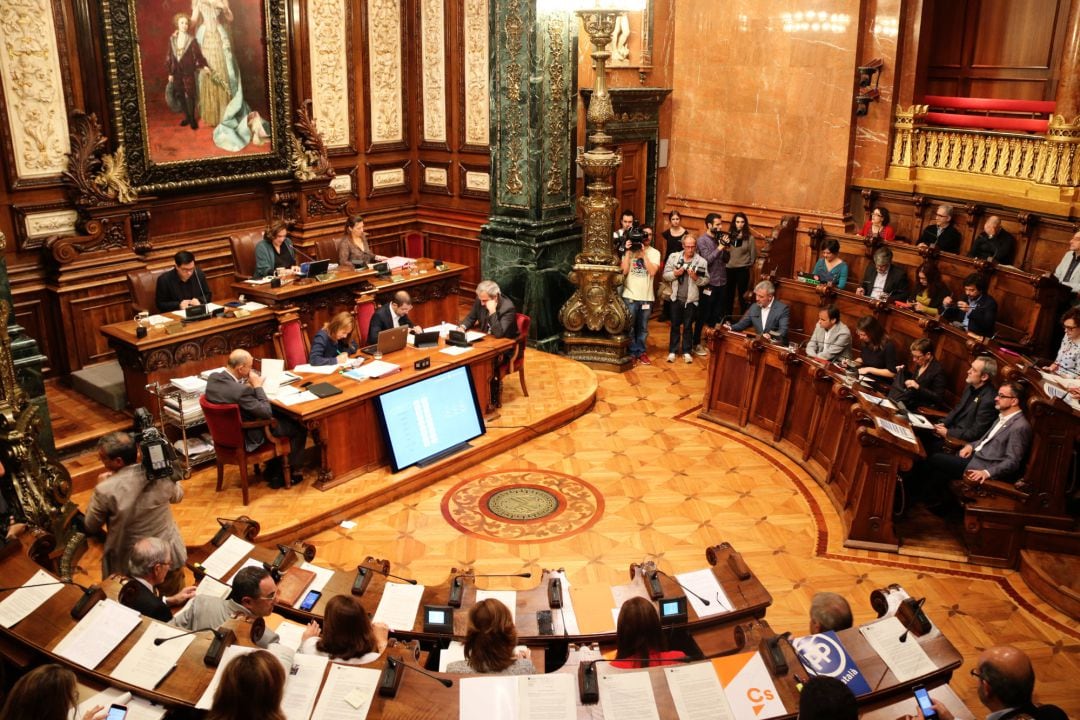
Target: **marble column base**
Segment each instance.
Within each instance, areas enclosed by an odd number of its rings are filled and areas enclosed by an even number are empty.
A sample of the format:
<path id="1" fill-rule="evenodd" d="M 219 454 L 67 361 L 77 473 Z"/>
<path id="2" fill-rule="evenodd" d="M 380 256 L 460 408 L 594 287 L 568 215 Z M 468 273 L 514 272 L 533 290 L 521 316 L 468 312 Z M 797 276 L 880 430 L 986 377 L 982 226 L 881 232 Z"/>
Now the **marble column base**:
<path id="1" fill-rule="evenodd" d="M 12 358 L 17 383 L 26 394 L 30 402 L 36 406 L 38 415 L 41 419 L 38 438 L 40 446 L 49 457 L 56 457 L 55 442 L 44 387 L 43 367 L 48 359 L 40 353 L 36 340 L 23 334 L 23 327 L 16 325 L 9 325 L 8 331 L 12 341 Z"/>

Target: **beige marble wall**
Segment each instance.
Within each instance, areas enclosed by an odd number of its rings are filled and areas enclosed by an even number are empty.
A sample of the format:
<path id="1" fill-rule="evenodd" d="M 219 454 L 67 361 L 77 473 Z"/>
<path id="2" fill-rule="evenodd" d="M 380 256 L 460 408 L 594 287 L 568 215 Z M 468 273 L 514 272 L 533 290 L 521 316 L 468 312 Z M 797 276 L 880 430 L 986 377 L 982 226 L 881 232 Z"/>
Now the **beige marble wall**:
<path id="1" fill-rule="evenodd" d="M 898 67 L 898 40 L 903 24 L 901 13 L 902 0 L 866 0 L 861 30 L 863 45 L 859 55 L 858 65 L 868 64 L 873 59 L 882 59 L 884 63 L 878 84 L 880 98 L 870 104 L 868 114 L 855 119 L 856 127 L 854 152 L 851 173 L 854 183 L 864 179 L 879 180 L 885 177 L 888 166 L 893 107 L 897 97 L 897 80 L 902 74 L 914 79 L 914 68 L 907 72 Z M 904 29 L 909 32 L 918 28 L 917 23 Z M 914 51 L 908 57 L 915 58 Z"/>
<path id="2" fill-rule="evenodd" d="M 673 95 L 671 103 L 670 160 L 664 184 L 668 205 L 699 207 L 713 203 L 756 208 L 835 219 L 843 215 L 852 142 L 853 96 L 860 16 L 859 0 L 728 0 L 679 0 L 669 32 L 674 32 Z M 796 15 L 812 11 L 816 16 Z M 824 25 L 817 14 L 824 13 Z"/>

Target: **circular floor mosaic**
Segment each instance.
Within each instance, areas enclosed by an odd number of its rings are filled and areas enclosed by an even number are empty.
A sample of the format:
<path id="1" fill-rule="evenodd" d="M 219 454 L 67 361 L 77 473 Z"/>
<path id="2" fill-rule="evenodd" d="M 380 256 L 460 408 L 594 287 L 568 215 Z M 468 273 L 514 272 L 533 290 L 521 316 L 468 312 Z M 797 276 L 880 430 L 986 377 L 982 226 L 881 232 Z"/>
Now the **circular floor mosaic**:
<path id="1" fill-rule="evenodd" d="M 461 532 L 483 539 L 504 542 L 539 542 L 562 539 L 587 529 L 600 518 L 604 507 L 602 495 L 595 487 L 573 476 L 548 471 L 526 470 L 505 470 L 463 480 L 447 492 L 441 503 L 442 512 L 447 521 Z"/>

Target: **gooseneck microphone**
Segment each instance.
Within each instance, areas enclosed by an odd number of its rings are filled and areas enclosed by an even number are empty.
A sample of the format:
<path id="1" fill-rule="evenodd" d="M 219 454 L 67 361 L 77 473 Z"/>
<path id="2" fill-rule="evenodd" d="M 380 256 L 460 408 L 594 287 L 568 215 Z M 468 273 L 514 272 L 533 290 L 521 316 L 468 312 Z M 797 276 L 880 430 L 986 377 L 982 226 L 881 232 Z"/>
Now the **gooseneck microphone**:
<path id="1" fill-rule="evenodd" d="M 163 638 L 161 637 L 154 639 L 153 644 L 156 646 L 160 646 L 169 641 L 201 632 L 212 630 L 211 628 L 203 628 L 205 629 L 194 630 Z"/>
<path id="2" fill-rule="evenodd" d="M 686 592 L 692 595 L 706 606 L 710 606 L 711 602 L 688 588 L 680 582 L 676 578 L 657 568 L 655 572 L 665 576 L 674 582 Z"/>
<path id="3" fill-rule="evenodd" d="M 206 290 L 201 281 L 199 269 L 196 267 L 193 272 L 200 294 L 200 301 L 204 306 L 209 301 Z"/>
<path id="4" fill-rule="evenodd" d="M 901 643 L 905 643 L 912 628 L 905 623 L 905 630 L 898 639 Z M 922 607 L 926 600 L 925 596 L 914 603 L 916 604 L 913 609 L 913 615 L 917 614 Z"/>
<path id="5" fill-rule="evenodd" d="M 10 586 L 0 587 L 0 592 L 29 588 L 58 585 L 70 585 L 79 588 L 83 593 L 72 608 L 70 614 L 73 619 L 80 620 L 101 600 L 105 599 L 105 594 L 100 585 L 95 584 L 88 587 L 72 580 L 65 580 L 61 579 L 52 581 L 27 585 Z"/>
<path id="6" fill-rule="evenodd" d="M 511 577 L 526 578 L 532 578 L 532 572 L 525 572 L 514 574 L 484 574 L 478 575 L 460 574 L 455 576 L 451 584 L 449 597 L 447 604 L 452 607 L 457 608 L 461 607 L 462 598 L 464 587 L 464 578 L 471 577 L 474 579 L 479 578 Z"/>
<path id="7" fill-rule="evenodd" d="M 0 587 L 0 592 L 5 592 L 15 590 L 58 585 L 70 585 L 78 587 L 85 592 L 90 589 L 76 582 L 69 580 L 56 580 L 47 582 L 31 584 L 32 585 L 23 585 Z"/>
<path id="8" fill-rule="evenodd" d="M 395 657 L 387 657 L 387 664 L 380 677 L 378 688 L 379 695 L 383 697 L 394 698 L 400 685 L 403 674 L 402 669 L 408 669 L 430 678 L 440 683 L 446 688 L 453 687 L 452 679 L 441 678 L 416 666 L 409 665 Z"/>
<path id="9" fill-rule="evenodd" d="M 310 261 L 315 261 L 318 259 L 315 257 L 313 257 L 299 248 L 297 245 L 293 244 L 292 246 L 294 253 L 301 255 Z"/>

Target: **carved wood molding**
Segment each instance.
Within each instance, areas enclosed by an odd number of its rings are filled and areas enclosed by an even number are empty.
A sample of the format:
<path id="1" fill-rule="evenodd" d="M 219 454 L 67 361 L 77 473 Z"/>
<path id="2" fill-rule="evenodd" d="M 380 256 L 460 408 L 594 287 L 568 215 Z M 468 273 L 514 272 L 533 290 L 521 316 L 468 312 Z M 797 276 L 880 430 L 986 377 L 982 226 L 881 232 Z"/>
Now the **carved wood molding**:
<path id="1" fill-rule="evenodd" d="M 221 357 L 238 348 L 250 349 L 262 346 L 270 342 L 277 327 L 277 320 L 269 320 L 257 324 L 200 338 L 179 340 L 174 344 L 156 349 L 142 354 L 132 347 L 119 344 L 114 346 L 118 362 L 124 368 L 147 374 L 173 368 L 209 357 Z"/>

